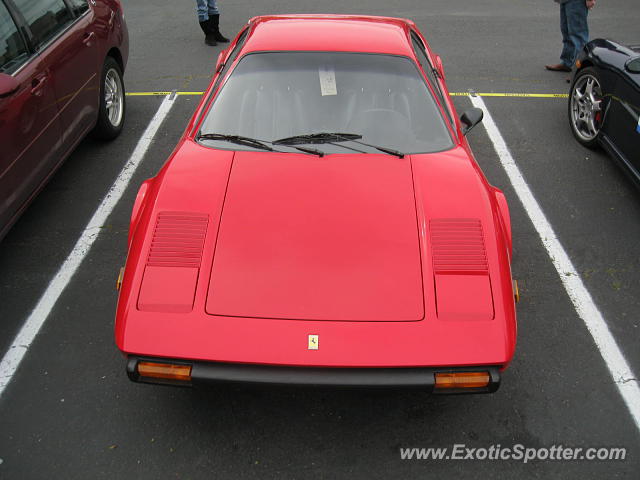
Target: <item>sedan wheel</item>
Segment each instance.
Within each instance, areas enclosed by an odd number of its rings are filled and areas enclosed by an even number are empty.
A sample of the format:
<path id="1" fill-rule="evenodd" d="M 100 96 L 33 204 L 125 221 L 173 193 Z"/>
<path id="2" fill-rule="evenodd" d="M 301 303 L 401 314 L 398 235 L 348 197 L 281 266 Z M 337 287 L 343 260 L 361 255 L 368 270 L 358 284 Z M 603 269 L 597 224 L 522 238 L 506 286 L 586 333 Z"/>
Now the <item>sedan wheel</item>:
<path id="1" fill-rule="evenodd" d="M 110 122 L 114 127 L 119 126 L 122 121 L 124 98 L 122 82 L 118 72 L 112 68 L 106 73 L 105 84 L 104 100 L 108 118 Z"/>
<path id="2" fill-rule="evenodd" d="M 116 61 L 111 57 L 107 57 L 104 63 L 101 80 L 98 118 L 94 133 L 96 137 L 104 139 L 112 139 L 118 136 L 123 127 L 125 114 L 125 91 L 124 84 L 120 67 Z"/>

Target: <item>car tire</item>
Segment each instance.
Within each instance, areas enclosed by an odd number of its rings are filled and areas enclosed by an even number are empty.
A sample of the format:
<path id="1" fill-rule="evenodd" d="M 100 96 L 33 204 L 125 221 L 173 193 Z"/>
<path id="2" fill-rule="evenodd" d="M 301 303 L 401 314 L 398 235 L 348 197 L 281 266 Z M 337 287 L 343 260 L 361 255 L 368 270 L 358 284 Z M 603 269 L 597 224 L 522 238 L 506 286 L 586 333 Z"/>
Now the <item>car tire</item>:
<path id="1" fill-rule="evenodd" d="M 110 140 L 116 138 L 120 133 L 124 125 L 125 113 L 125 91 L 122 72 L 120 67 L 116 60 L 108 56 L 105 60 L 101 76 L 98 120 L 93 132 L 94 137 L 101 139 Z"/>
<path id="2" fill-rule="evenodd" d="M 600 77 L 597 71 L 591 67 L 587 67 L 577 73 L 573 80 L 569 94 L 568 111 L 569 121 L 573 135 L 584 146 L 592 149 L 599 147 L 599 139 L 605 116 L 605 98 Z"/>

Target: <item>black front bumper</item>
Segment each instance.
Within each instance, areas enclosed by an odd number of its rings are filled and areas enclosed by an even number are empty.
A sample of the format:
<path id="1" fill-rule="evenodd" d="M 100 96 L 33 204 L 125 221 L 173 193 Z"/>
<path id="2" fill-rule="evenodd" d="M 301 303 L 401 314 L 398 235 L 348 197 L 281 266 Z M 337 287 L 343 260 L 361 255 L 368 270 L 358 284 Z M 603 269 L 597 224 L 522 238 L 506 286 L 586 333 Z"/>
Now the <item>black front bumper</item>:
<path id="1" fill-rule="evenodd" d="M 419 388 L 430 392 L 450 394 L 459 393 L 493 393 L 498 389 L 501 379 L 499 368 L 495 366 L 441 368 L 425 367 L 399 368 L 351 368 L 303 367 L 188 361 L 150 357 L 142 357 L 129 355 L 127 365 L 127 373 L 130 379 L 135 382 L 190 386 L 205 383 L 226 383 L 230 382 L 251 384 L 288 385 L 332 387 L 401 388 Z M 488 372 L 490 377 L 489 383 L 485 388 L 469 389 L 435 389 L 435 373 Z M 186 382 L 144 377 L 139 374 L 137 364 L 141 362 L 165 362 L 177 365 L 191 365 L 191 382 Z"/>

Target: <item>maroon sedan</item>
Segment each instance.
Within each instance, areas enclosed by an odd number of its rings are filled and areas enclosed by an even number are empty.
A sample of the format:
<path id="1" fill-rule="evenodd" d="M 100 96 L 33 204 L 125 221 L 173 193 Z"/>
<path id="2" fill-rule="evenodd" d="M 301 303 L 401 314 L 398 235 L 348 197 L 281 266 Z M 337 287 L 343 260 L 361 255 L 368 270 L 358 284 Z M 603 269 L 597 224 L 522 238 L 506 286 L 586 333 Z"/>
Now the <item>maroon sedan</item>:
<path id="1" fill-rule="evenodd" d="M 113 139 L 120 133 L 124 123 L 125 105 L 123 73 L 128 57 L 128 34 L 120 0 L 0 0 L 0 239 L 36 194 L 87 133 L 93 132 L 98 138 Z"/>

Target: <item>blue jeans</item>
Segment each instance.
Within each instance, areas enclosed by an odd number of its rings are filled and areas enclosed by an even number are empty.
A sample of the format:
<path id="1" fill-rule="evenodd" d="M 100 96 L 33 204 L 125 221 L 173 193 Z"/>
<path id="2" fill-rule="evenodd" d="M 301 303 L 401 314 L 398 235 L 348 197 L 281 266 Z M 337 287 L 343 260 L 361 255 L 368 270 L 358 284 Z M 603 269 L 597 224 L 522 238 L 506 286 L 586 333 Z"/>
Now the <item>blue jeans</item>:
<path id="1" fill-rule="evenodd" d="M 588 11 L 585 0 L 569 0 L 559 5 L 560 9 L 561 29 L 563 41 L 563 48 L 560 57 L 562 63 L 569 68 L 573 67 L 577 56 L 587 42 L 589 37 L 589 33 L 587 19 Z"/>
<path id="2" fill-rule="evenodd" d="M 216 0 L 196 0 L 197 6 L 197 13 L 199 22 L 204 22 L 209 19 L 209 15 L 218 15 L 219 13 L 217 6 Z"/>

